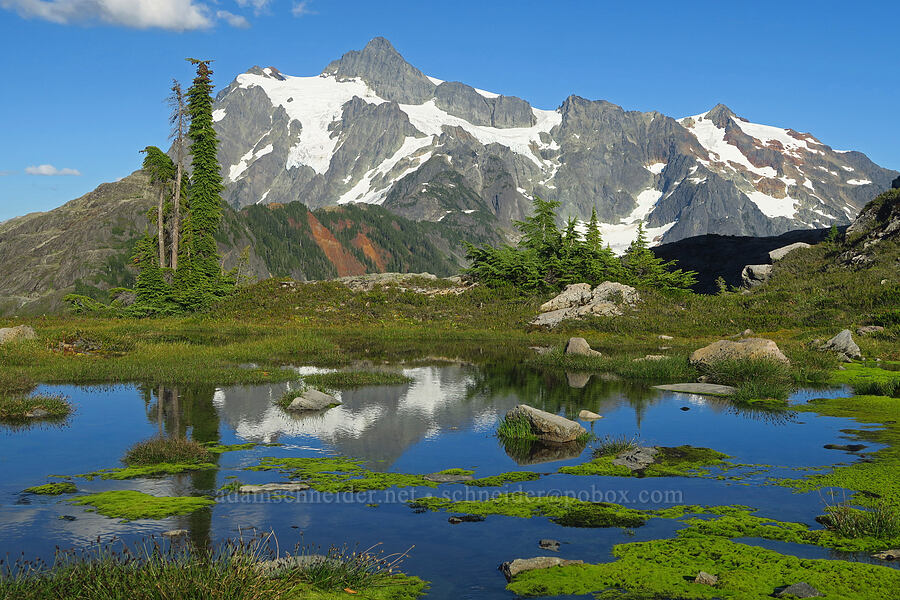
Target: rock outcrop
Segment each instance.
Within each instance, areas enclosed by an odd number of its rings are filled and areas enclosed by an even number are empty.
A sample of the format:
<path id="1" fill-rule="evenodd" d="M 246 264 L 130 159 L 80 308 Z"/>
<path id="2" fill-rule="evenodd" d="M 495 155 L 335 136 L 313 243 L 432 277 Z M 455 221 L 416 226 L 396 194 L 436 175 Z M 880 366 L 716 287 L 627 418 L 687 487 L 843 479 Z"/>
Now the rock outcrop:
<path id="1" fill-rule="evenodd" d="M 513 419 L 521 418 L 527 420 L 530 424 L 532 432 L 540 441 L 561 444 L 575 441 L 579 437 L 588 433 L 586 429 L 576 422 L 570 420 L 558 415 L 534 408 L 527 405 L 521 404 L 507 412 L 506 419 Z"/>
<path id="2" fill-rule="evenodd" d="M 499 569 L 504 575 L 509 582 L 518 574 L 527 571 L 538 569 L 544 569 L 559 566 L 564 566 L 576 564 L 583 564 L 583 560 L 574 560 L 562 559 L 558 557 L 533 557 L 535 558 L 521 559 L 521 558 L 506 562 L 500 565 Z"/>
<path id="3" fill-rule="evenodd" d="M 789 363 L 789 359 L 783 354 L 774 341 L 761 338 L 747 338 L 738 340 L 720 340 L 708 345 L 693 352 L 689 358 L 692 365 L 709 367 L 715 363 L 724 360 L 754 360 L 761 359 Z"/>
<path id="4" fill-rule="evenodd" d="M 771 277 L 773 266 L 769 264 L 759 264 L 757 265 L 749 265 L 745 266 L 742 272 L 742 282 L 744 287 L 748 288 L 763 284 Z"/>
<path id="5" fill-rule="evenodd" d="M 18 326 L 5 328 L 0 328 L 0 345 L 23 340 L 31 340 L 36 339 L 37 335 L 32 327 L 25 325 Z"/>
<path id="6" fill-rule="evenodd" d="M 592 289 L 589 284 L 584 283 L 568 285 L 564 291 L 541 306 L 542 313 L 532 320 L 531 325 L 552 327 L 567 319 L 589 316 L 621 316 L 625 309 L 634 307 L 640 300 L 639 294 L 635 288 L 616 282 L 607 281 L 600 284 Z"/>

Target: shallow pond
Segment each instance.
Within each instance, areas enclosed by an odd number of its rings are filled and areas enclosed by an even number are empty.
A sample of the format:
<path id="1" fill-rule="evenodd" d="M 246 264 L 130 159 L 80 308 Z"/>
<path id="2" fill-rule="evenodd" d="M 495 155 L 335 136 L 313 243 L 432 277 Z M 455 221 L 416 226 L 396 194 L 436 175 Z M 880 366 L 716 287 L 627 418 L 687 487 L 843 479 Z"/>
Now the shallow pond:
<path id="1" fill-rule="evenodd" d="M 594 376 L 536 373 L 520 368 L 449 364 L 402 369 L 413 380 L 410 384 L 346 390 L 340 394 L 343 404 L 322 414 L 300 417 L 288 416 L 272 403 L 288 389 L 285 384 L 232 387 L 153 388 L 141 385 L 105 387 L 44 386 L 39 391 L 69 395 L 77 410 L 65 425 L 0 431 L 0 555 L 52 558 L 55 547 L 78 547 L 116 535 L 130 541 L 171 529 L 185 528 L 196 543 L 215 543 L 253 529 L 275 532 L 282 549 L 291 549 L 298 543 L 323 547 L 347 544 L 365 549 L 376 544 L 387 553 L 411 551 L 401 568 L 431 582 L 430 598 L 509 598 L 497 566 L 504 560 L 549 554 L 537 546 L 541 537 L 561 540 L 560 556 L 593 562 L 608 561 L 613 544 L 672 536 L 682 523 L 655 518 L 636 530 L 563 528 L 540 516 L 529 520 L 490 515 L 484 522 L 448 524 L 448 513 L 417 513 L 405 502 L 418 496 L 447 495 L 456 499 L 480 499 L 504 491 L 567 494 L 590 500 L 614 501 L 635 508 L 658 508 L 676 504 L 743 504 L 758 508 L 762 516 L 812 524 L 828 498 L 818 491 L 801 495 L 782 487 L 763 484 L 770 475 L 798 476 L 792 468 L 858 460 L 854 454 L 822 448 L 826 444 L 847 443 L 843 430 L 860 426 L 848 419 L 737 410 L 721 400 L 668 392 Z M 425 474 L 452 467 L 475 469 L 477 478 L 519 469 L 546 473 L 539 480 L 496 488 L 473 488 L 457 484 L 335 495 L 308 492 L 281 497 L 230 494 L 220 497 L 214 506 L 186 516 L 129 522 L 104 517 L 65 502 L 68 496 L 48 497 L 22 493 L 23 488 L 48 482 L 47 475 L 71 475 L 117 466 L 129 445 L 157 434 L 230 444 L 248 442 L 282 444 L 224 453 L 217 458 L 217 469 L 159 478 L 119 481 L 74 479 L 80 493 L 128 488 L 158 495 L 211 495 L 235 477 L 245 484 L 284 480 L 282 473 L 243 470 L 265 457 L 347 456 L 362 459 L 369 470 Z M 709 447 L 730 455 L 734 462 L 780 466 L 736 481 L 711 478 L 651 478 L 591 477 L 555 474 L 560 467 L 590 460 L 590 446 L 576 456 L 509 455 L 493 435 L 499 418 L 519 402 L 573 417 L 584 408 L 605 416 L 589 426 L 596 435 L 637 435 L 648 445 Z M 763 541 L 744 540 L 802 557 L 868 560 L 866 555 L 846 555 L 822 548 Z M 840 390 L 802 390 L 791 402 L 847 392 Z"/>

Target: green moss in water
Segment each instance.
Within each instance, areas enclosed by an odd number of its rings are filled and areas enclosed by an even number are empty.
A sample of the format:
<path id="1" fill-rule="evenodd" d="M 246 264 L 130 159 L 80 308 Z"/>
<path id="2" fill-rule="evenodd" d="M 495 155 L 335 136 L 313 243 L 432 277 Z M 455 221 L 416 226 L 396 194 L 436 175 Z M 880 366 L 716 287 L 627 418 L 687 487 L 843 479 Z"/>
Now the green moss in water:
<path id="1" fill-rule="evenodd" d="M 626 467 L 612 464 L 615 456 L 609 455 L 601 456 L 581 465 L 563 467 L 559 469 L 559 473 L 577 475 L 662 477 L 671 476 L 703 476 L 709 473 L 706 467 L 722 465 L 729 456 L 720 452 L 707 448 L 701 448 L 684 445 L 676 447 L 660 447 L 655 462 L 641 472 L 632 471 Z"/>
<path id="2" fill-rule="evenodd" d="M 601 593 L 598 597 L 623 599 L 642 598 L 657 598 L 763 600 L 771 597 L 776 588 L 804 581 L 824 593 L 829 600 L 891 600 L 900 582 L 900 571 L 886 567 L 835 560 L 811 560 L 798 558 L 720 538 L 677 538 L 616 545 L 613 550 L 616 561 L 598 564 L 576 565 L 529 571 L 517 575 L 506 588 L 521 596 L 550 596 Z M 716 586 L 694 584 L 692 579 L 701 569 L 720 578 Z"/>
<path id="3" fill-rule="evenodd" d="M 423 475 L 416 475 L 397 473 L 372 472 L 362 467 L 362 461 L 338 457 L 334 458 L 281 458 L 267 457 L 262 459 L 259 465 L 247 468 L 247 470 L 277 470 L 287 473 L 289 477 L 302 479 L 314 489 L 323 492 L 339 493 L 344 492 L 356 492 L 386 489 L 390 487 L 437 487 L 436 483 L 426 480 Z"/>
<path id="4" fill-rule="evenodd" d="M 436 474 L 439 474 L 455 476 L 469 476 L 474 475 L 475 471 L 473 470 L 458 468 L 451 468 L 436 472 Z"/>
<path id="5" fill-rule="evenodd" d="M 58 495 L 74 493 L 78 490 L 73 482 L 60 482 L 58 483 L 52 483 L 26 488 L 24 491 L 28 493 L 44 495 Z"/>
<path id="6" fill-rule="evenodd" d="M 116 490 L 73 498 L 70 502 L 76 505 L 83 505 L 93 506 L 96 512 L 105 516 L 127 520 L 148 519 L 160 519 L 176 515 L 187 514 L 214 504 L 214 500 L 201 497 L 159 497 L 132 490 Z"/>
<path id="7" fill-rule="evenodd" d="M 208 452 L 216 454 L 221 454 L 226 452 L 248 450 L 255 448 L 258 445 L 253 443 L 233 444 L 228 444 L 208 443 L 203 445 L 205 445 Z"/>
<path id="8" fill-rule="evenodd" d="M 212 463 L 182 464 L 161 463 L 153 465 L 103 469 L 75 476 L 91 480 L 97 477 L 106 480 L 123 480 L 141 477 L 158 477 L 190 471 L 216 469 L 217 465 Z"/>
<path id="9" fill-rule="evenodd" d="M 857 440 L 888 445 L 886 447 L 866 455 L 872 462 L 857 462 L 847 465 L 836 466 L 828 473 L 816 474 L 800 479 L 786 479 L 770 480 L 776 484 L 792 487 L 802 492 L 833 487 L 856 491 L 852 498 L 853 502 L 862 506 L 873 507 L 883 504 L 900 511 L 900 409 L 900 399 L 878 396 L 857 396 L 849 398 L 825 399 L 815 400 L 797 409 L 803 412 L 810 412 L 828 416 L 852 418 L 865 424 L 878 424 L 882 427 L 847 431 Z"/>
<path id="10" fill-rule="evenodd" d="M 497 475 L 465 481 L 464 485 L 479 487 L 498 487 L 509 483 L 531 481 L 539 479 L 539 474 L 529 471 L 522 471 L 518 472 L 508 472 Z"/>

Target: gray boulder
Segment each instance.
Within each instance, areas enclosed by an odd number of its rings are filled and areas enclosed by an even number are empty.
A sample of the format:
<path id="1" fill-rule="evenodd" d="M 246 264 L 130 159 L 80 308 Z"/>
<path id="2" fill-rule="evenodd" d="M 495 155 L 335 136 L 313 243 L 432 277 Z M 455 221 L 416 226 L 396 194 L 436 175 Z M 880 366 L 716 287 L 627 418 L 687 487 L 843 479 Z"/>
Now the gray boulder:
<path id="1" fill-rule="evenodd" d="M 780 598 L 787 597 L 805 598 L 822 597 L 822 593 L 812 586 L 805 582 L 800 582 L 786 587 L 776 593 L 775 596 Z"/>
<path id="2" fill-rule="evenodd" d="M 583 560 L 572 560 L 562 559 L 558 557 L 536 557 L 525 559 L 515 559 L 504 563 L 500 565 L 499 569 L 504 575 L 509 582 L 518 574 L 526 571 L 578 564 L 583 564 Z"/>
<path id="3" fill-rule="evenodd" d="M 703 571 L 700 571 L 694 580 L 694 583 L 712 586 L 715 586 L 718 582 L 718 577 Z"/>
<path id="4" fill-rule="evenodd" d="M 570 284 L 564 291 L 541 306 L 542 313 L 531 322 L 532 325 L 553 327 L 565 319 L 589 316 L 619 316 L 623 314 L 623 308 L 632 307 L 640 300 L 639 294 L 635 288 L 621 283 L 607 281 L 591 289 L 588 283 Z"/>
<path id="5" fill-rule="evenodd" d="M 591 349 L 588 343 L 584 338 L 578 337 L 571 337 L 568 341 L 565 350 L 565 355 L 574 355 L 593 356 L 597 357 L 602 356 L 601 353 L 595 350 Z"/>
<path id="6" fill-rule="evenodd" d="M 569 284 L 565 290 L 552 299 L 543 304 L 540 308 L 541 312 L 547 312 L 579 306 L 590 301 L 592 293 L 591 287 L 588 283 Z"/>
<path id="7" fill-rule="evenodd" d="M 634 287 L 625 284 L 609 281 L 605 281 L 594 288 L 591 294 L 591 302 L 611 302 L 617 304 L 635 305 L 640 299 L 640 295 Z"/>
<path id="8" fill-rule="evenodd" d="M 288 407 L 289 411 L 314 411 L 323 410 L 341 404 L 341 402 L 334 397 L 313 388 L 308 388 L 292 401 Z"/>
<path id="9" fill-rule="evenodd" d="M 827 341 L 821 348 L 822 350 L 835 352 L 845 360 L 848 361 L 854 359 L 861 358 L 862 354 L 860 349 L 853 339 L 851 331 L 846 329 Z"/>
<path id="10" fill-rule="evenodd" d="M 550 539 L 540 539 L 539 542 L 539 547 L 546 550 L 556 551 L 558 552 L 561 544 L 558 540 Z"/>
<path id="11" fill-rule="evenodd" d="M 746 288 L 754 287 L 763 284 L 770 278 L 773 267 L 769 264 L 764 264 L 760 265 L 746 265 L 741 274 L 743 286 Z"/>
<path id="12" fill-rule="evenodd" d="M 524 404 L 520 404 L 509 411 L 506 416 L 507 419 L 525 418 L 530 424 L 532 432 L 542 441 L 560 444 L 575 441 L 579 436 L 587 434 L 586 429 L 576 422 L 565 418 Z"/>
<path id="13" fill-rule="evenodd" d="M 789 363 L 789 359 L 782 353 L 774 341 L 761 338 L 747 338 L 738 340 L 720 340 L 708 345 L 693 352 L 690 357 L 691 365 L 710 366 L 715 363 L 724 360 L 766 359 L 785 363 Z"/>
<path id="14" fill-rule="evenodd" d="M 581 410 L 579 413 L 578 418 L 582 420 L 591 421 L 598 420 L 603 418 L 602 416 L 594 412 L 586 410 Z"/>
<path id="15" fill-rule="evenodd" d="M 21 325 L 19 326 L 4 328 L 0 328 L 0 344 L 4 344 L 24 340 L 32 340 L 37 338 L 37 335 L 32 327 L 25 325 Z"/>
<path id="16" fill-rule="evenodd" d="M 771 261 L 775 262 L 779 261 L 792 251 L 802 248 L 808 248 L 812 245 L 802 242 L 797 242 L 776 249 L 769 252 L 769 256 Z"/>
<path id="17" fill-rule="evenodd" d="M 624 466 L 633 471 L 639 471 L 644 469 L 655 461 L 655 457 L 658 452 L 657 447 L 639 447 L 639 448 L 628 450 L 618 454 L 612 461 L 612 465 Z"/>
<path id="18" fill-rule="evenodd" d="M 859 335 L 870 335 L 870 334 L 883 332 L 885 328 L 881 326 L 873 325 L 863 326 L 857 328 L 856 333 Z"/>

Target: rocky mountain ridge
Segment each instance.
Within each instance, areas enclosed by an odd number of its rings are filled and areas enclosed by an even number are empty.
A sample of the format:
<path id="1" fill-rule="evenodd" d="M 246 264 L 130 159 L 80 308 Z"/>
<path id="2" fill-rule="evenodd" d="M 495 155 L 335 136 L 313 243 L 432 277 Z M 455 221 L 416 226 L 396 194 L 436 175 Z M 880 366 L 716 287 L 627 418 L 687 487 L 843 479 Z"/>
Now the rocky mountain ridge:
<path id="1" fill-rule="evenodd" d="M 773 236 L 790 230 L 847 225 L 869 199 L 888 187 L 897 173 L 875 165 L 863 153 L 836 151 L 809 134 L 748 122 L 721 104 L 700 115 L 677 119 L 654 112 L 626 111 L 612 103 L 570 96 L 555 110 L 539 110 L 524 100 L 429 77 L 407 62 L 387 40 L 376 37 L 360 51 L 350 51 L 313 77 L 289 77 L 274 68 L 254 68 L 242 74 L 217 95 L 214 117 L 221 141 L 220 158 L 226 183 L 225 199 L 234 206 L 300 200 L 312 208 L 349 203 L 373 203 L 415 220 L 437 222 L 452 215 L 464 223 L 474 211 L 491 215 L 504 232 L 528 213 L 534 195 L 561 202 L 560 220 L 572 216 L 585 221 L 596 208 L 606 239 L 617 250 L 631 242 L 638 221 L 645 221 L 652 239 L 667 242 L 702 234 Z"/>

